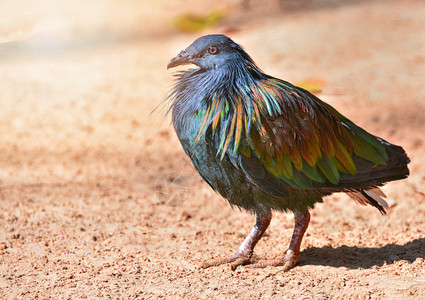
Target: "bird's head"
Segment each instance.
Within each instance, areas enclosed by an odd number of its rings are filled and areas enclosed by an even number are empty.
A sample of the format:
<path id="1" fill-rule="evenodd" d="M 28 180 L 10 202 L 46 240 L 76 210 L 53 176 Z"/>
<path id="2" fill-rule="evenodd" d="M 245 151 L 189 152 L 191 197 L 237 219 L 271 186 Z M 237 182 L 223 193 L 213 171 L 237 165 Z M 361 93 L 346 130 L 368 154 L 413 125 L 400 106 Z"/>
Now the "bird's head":
<path id="1" fill-rule="evenodd" d="M 168 63 L 167 68 L 168 69 L 181 65 L 194 64 L 204 70 L 216 69 L 222 67 L 231 66 L 239 63 L 252 65 L 255 66 L 255 64 L 246 52 L 237 44 L 228 37 L 224 35 L 214 34 L 216 35 L 209 35 L 203 36 L 194 41 L 191 45 L 181 52 Z"/>

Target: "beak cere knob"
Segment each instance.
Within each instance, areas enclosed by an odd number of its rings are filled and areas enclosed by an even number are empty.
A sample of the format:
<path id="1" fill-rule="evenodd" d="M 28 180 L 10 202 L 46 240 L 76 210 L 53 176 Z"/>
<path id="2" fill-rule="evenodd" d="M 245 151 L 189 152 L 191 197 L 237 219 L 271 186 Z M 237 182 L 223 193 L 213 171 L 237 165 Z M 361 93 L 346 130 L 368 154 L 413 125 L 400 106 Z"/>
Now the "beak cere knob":
<path id="1" fill-rule="evenodd" d="M 180 65 L 185 64 L 190 62 L 191 56 L 184 50 L 183 50 L 175 57 L 170 60 L 167 66 L 167 69 L 169 69 Z"/>

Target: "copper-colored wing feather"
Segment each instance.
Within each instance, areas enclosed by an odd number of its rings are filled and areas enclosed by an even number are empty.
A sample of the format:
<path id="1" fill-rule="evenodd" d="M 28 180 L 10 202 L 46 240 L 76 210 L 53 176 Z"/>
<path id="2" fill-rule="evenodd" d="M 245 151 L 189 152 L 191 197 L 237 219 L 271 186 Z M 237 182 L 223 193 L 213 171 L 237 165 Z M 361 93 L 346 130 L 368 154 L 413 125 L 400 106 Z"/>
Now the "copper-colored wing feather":
<path id="1" fill-rule="evenodd" d="M 389 159 L 389 155 L 397 157 L 397 147 L 390 144 L 368 133 L 340 114 L 336 110 L 307 91 L 275 78 L 269 77 L 268 79 L 259 81 L 252 98 L 258 110 L 253 113 L 252 120 L 252 128 L 248 135 L 240 141 L 239 153 L 242 157 L 241 162 L 243 166 L 245 159 L 257 159 L 262 167 L 289 187 L 300 189 L 317 189 L 333 191 L 342 191 L 367 188 L 380 185 L 386 181 L 386 177 L 397 176 L 397 161 Z"/>

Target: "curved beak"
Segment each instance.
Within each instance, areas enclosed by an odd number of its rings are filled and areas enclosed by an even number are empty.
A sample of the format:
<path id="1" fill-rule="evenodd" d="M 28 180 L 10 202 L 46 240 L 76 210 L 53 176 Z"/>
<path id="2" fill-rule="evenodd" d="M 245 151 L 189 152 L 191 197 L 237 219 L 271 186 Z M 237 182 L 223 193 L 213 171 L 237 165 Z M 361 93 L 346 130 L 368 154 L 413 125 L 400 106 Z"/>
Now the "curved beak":
<path id="1" fill-rule="evenodd" d="M 167 66 L 167 70 L 168 69 L 181 65 L 185 64 L 190 63 L 191 55 L 190 55 L 184 50 L 183 50 L 175 57 L 170 60 Z"/>

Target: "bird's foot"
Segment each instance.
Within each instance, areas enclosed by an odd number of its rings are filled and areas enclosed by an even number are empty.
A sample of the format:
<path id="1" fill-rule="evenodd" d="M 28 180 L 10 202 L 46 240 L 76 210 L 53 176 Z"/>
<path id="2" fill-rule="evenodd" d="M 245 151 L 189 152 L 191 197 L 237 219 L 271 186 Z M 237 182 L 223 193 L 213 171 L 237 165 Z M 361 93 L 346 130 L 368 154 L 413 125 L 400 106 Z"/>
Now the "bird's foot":
<path id="1" fill-rule="evenodd" d="M 250 255 L 237 254 L 230 257 L 218 259 L 214 259 L 206 261 L 201 265 L 201 268 L 207 268 L 224 264 L 229 264 L 232 271 L 237 270 L 235 269 L 239 266 L 244 265 L 250 262 L 251 255 Z"/>
<path id="2" fill-rule="evenodd" d="M 249 268 L 264 268 L 270 266 L 276 267 L 279 266 L 283 266 L 283 272 L 287 271 L 297 264 L 298 260 L 299 262 L 300 252 L 296 253 L 292 250 L 287 250 L 287 251 L 284 257 L 274 260 L 266 260 L 258 261 L 257 263 L 247 266 Z"/>

